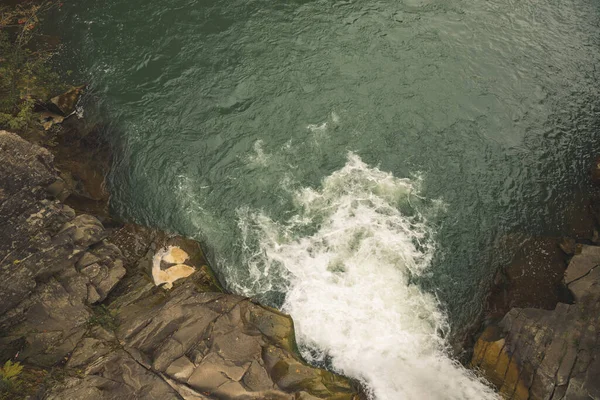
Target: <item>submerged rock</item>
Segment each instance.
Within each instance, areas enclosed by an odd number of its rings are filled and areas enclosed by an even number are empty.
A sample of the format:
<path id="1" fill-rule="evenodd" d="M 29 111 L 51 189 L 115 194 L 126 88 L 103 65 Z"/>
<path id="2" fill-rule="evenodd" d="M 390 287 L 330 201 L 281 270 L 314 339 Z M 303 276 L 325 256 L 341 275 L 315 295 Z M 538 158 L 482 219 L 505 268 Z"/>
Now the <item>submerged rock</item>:
<path id="1" fill-rule="evenodd" d="M 63 123 L 64 120 L 75 113 L 77 104 L 86 86 L 79 86 L 72 88 L 66 92 L 52 98 L 46 102 L 41 102 L 36 105 L 36 110 L 38 111 L 39 121 L 47 132 L 53 125 Z"/>
<path id="2" fill-rule="evenodd" d="M 565 273 L 564 283 L 573 294 L 575 300 L 574 304 L 558 303 L 553 310 L 546 310 L 530 308 L 515 308 L 509 311 L 497 327 L 488 327 L 477 342 L 471 363 L 473 367 L 481 369 L 485 376 L 500 389 L 506 399 L 583 399 L 600 398 L 600 344 L 598 337 L 600 328 L 600 247 L 583 245 L 579 253 L 572 258 Z"/>
<path id="3" fill-rule="evenodd" d="M 42 125 L 44 129 L 46 131 L 50 129 L 53 125 L 62 123 L 64 121 L 65 117 L 56 113 L 54 113 L 50 111 L 43 111 L 39 113 L 39 121 Z"/>
<path id="4" fill-rule="evenodd" d="M 57 119 L 62 121 L 60 128 L 54 129 L 44 132 L 37 129 L 31 129 L 22 133 L 23 138 L 48 150 L 54 157 L 54 164 L 58 171 L 58 175 L 51 189 L 53 195 L 57 199 L 81 213 L 90 214 L 103 221 L 110 221 L 108 206 L 109 195 L 105 179 L 110 169 L 111 161 L 110 147 L 103 137 L 103 126 L 91 124 L 79 118 L 65 118 L 55 112 L 44 110 L 39 114 L 42 122 L 46 119 Z"/>
<path id="5" fill-rule="evenodd" d="M 566 258 L 563 248 L 570 250 L 564 242 L 553 238 L 531 238 L 521 242 L 509 244 L 517 249 L 511 261 L 502 272 L 497 275 L 486 305 L 488 319 L 492 320 L 501 318 L 511 309 L 516 307 L 521 308 L 532 307 L 552 310 L 559 301 L 568 301 L 564 288 L 563 275 L 567 265 Z"/>
<path id="6" fill-rule="evenodd" d="M 597 157 L 591 166 L 590 171 L 591 180 L 594 184 L 599 185 L 600 183 L 600 157 Z"/>

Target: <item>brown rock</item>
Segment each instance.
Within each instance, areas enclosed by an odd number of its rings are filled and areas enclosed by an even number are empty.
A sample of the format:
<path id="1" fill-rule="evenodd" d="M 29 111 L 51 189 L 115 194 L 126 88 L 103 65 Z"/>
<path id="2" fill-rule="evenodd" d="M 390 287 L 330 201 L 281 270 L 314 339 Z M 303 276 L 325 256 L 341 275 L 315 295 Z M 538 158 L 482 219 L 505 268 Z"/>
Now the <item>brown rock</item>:
<path id="1" fill-rule="evenodd" d="M 138 300 L 118 304 L 119 329 L 117 335 L 126 348 L 140 363 L 150 365 L 154 371 L 162 371 L 169 380 L 190 387 L 198 393 L 209 393 L 219 398 L 247 398 L 252 399 L 270 398 L 291 398 L 290 394 L 306 393 L 317 398 L 328 398 L 351 399 L 358 396 L 348 381 L 327 371 L 306 365 L 297 355 L 288 349 L 290 338 L 283 335 L 293 335 L 292 325 L 289 317 L 254 304 L 247 299 L 235 295 L 196 292 L 194 282 L 185 282 L 168 293 L 169 298 L 164 300 L 165 292 L 150 287 L 146 289 L 156 294 L 143 296 Z"/>
<path id="2" fill-rule="evenodd" d="M 136 361 L 126 352 L 122 350 L 116 350 L 98 358 L 86 368 L 82 378 L 68 378 L 61 384 L 54 387 L 52 391 L 46 398 L 50 400 L 87 400 L 91 399 L 98 400 L 131 399 L 166 400 L 175 400 L 181 398 L 173 388 L 158 375 L 146 369 Z"/>
<path id="3" fill-rule="evenodd" d="M 72 87 L 73 88 L 62 94 L 52 98 L 50 101 L 58 110 L 62 115 L 66 117 L 73 113 L 85 86 Z"/>
<path id="4" fill-rule="evenodd" d="M 575 296 L 575 304 L 558 303 L 552 311 L 530 308 L 513 308 L 495 328 L 488 327 L 477 341 L 471 365 L 480 369 L 488 380 L 498 387 L 502 395 L 508 399 L 570 399 L 597 398 L 600 391 L 600 363 L 596 362 L 600 354 L 600 343 L 597 339 L 597 334 L 600 330 L 600 267 L 600 248 L 593 246 L 582 246 L 580 253 L 574 255 L 565 273 L 565 283 Z"/>
<path id="5" fill-rule="evenodd" d="M 39 113 L 39 121 L 42 125 L 44 129 L 46 131 L 50 129 L 53 125 L 62 123 L 64 121 L 65 117 L 56 113 L 54 113 L 50 111 L 44 111 Z"/>
<path id="6" fill-rule="evenodd" d="M 44 368 L 66 368 L 64 381 L 47 388 L 43 396 L 48 399 L 204 399 L 208 398 L 239 399 L 317 399 L 350 400 L 360 397 L 354 385 L 347 379 L 322 369 L 309 366 L 297 355 L 291 318 L 276 310 L 255 304 L 249 299 L 224 293 L 211 271 L 197 242 L 151 229 L 128 225 L 109 232 L 97 218 L 84 213 L 77 215 L 74 210 L 52 197 L 62 192 L 64 188 L 51 186 L 58 178 L 50 153 L 6 132 L 0 133 L 0 193 L 0 219 L 6 228 L 0 231 L 0 298 L 0 357 Z M 176 281 L 171 292 L 155 286 L 150 278 L 152 258 L 157 248 L 177 245 L 190 256 L 186 262 L 197 271 L 184 280 Z M 89 307 L 100 300 L 102 305 Z"/>
<path id="7" fill-rule="evenodd" d="M 598 157 L 592 165 L 591 170 L 590 168 L 591 175 L 591 179 L 593 183 L 598 184 L 600 185 L 600 157 Z"/>
<path id="8" fill-rule="evenodd" d="M 505 268 L 503 280 L 497 277 L 487 302 L 488 317 L 501 319 L 511 308 L 516 307 L 520 308 L 531 307 L 546 309 L 553 309 L 559 301 L 568 301 L 564 293 L 563 275 L 566 268 L 565 254 L 560 250 L 564 243 L 552 238 L 530 238 L 520 244 L 510 264 Z"/>
<path id="9" fill-rule="evenodd" d="M 577 247 L 576 241 L 574 239 L 565 237 L 560 239 L 559 246 L 563 252 L 567 255 L 571 256 L 571 255 L 575 254 Z"/>

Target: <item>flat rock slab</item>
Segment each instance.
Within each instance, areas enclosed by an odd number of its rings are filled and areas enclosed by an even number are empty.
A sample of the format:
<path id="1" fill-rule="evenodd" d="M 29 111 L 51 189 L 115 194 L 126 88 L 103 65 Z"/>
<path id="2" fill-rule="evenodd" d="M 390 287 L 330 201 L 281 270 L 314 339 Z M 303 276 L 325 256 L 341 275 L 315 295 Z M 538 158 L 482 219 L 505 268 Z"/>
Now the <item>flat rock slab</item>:
<path id="1" fill-rule="evenodd" d="M 351 399 L 357 395 L 350 382 L 325 370 L 309 366 L 302 361 L 294 351 L 295 346 L 293 325 L 290 317 L 275 310 L 262 307 L 245 298 L 228 294 L 197 291 L 193 283 L 186 283 L 169 292 L 167 297 L 161 292 L 119 306 L 118 313 L 120 324 L 117 335 L 126 350 L 149 369 L 201 395 L 208 395 L 223 399 L 246 398 L 252 399 L 275 398 L 293 398 L 293 394 L 304 394 L 320 398 Z"/>

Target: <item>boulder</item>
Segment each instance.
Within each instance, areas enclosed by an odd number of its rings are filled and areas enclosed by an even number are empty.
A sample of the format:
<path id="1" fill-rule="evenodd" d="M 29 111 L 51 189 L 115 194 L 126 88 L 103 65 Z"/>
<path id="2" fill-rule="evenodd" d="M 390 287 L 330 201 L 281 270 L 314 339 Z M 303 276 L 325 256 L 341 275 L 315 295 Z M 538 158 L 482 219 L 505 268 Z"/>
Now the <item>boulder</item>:
<path id="1" fill-rule="evenodd" d="M 575 300 L 573 304 L 558 303 L 553 310 L 546 310 L 530 308 L 515 308 L 509 311 L 498 325 L 488 327 L 477 341 L 471 365 L 481 370 L 486 378 L 495 385 L 506 399 L 578 399 L 599 398 L 600 388 L 600 343 L 597 338 L 600 331 L 600 274 L 597 267 L 600 263 L 600 247 L 584 245 L 572 259 L 565 273 L 564 283 L 572 292 Z"/>
<path id="2" fill-rule="evenodd" d="M 82 93 L 85 88 L 85 85 L 83 86 L 74 87 L 62 94 L 54 97 L 49 100 L 54 109 L 65 117 L 71 115 L 75 110 L 77 104 Z"/>

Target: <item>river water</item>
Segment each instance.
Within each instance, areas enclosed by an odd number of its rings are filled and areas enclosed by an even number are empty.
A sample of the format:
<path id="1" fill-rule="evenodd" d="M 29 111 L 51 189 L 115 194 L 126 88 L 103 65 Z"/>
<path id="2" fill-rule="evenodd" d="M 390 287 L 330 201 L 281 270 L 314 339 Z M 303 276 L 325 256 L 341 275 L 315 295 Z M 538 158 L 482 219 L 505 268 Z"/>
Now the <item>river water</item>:
<path id="1" fill-rule="evenodd" d="M 499 244 L 512 234 L 557 235 L 564 225 L 563 211 L 573 202 L 572 193 L 584 186 L 587 168 L 599 139 L 600 7 L 598 0 L 480 0 L 286 1 L 109 0 L 69 2 L 62 7 L 61 33 L 66 45 L 58 60 L 88 84 L 105 118 L 111 121 L 106 130 L 116 152 L 111 178 L 112 210 L 125 218 L 197 238 L 205 244 L 218 275 L 230 290 L 275 305 L 293 316 L 303 356 L 363 382 L 374 399 L 476 399 L 495 398 L 486 386 L 447 355 L 448 341 L 476 319 L 487 285 L 510 251 Z"/>

